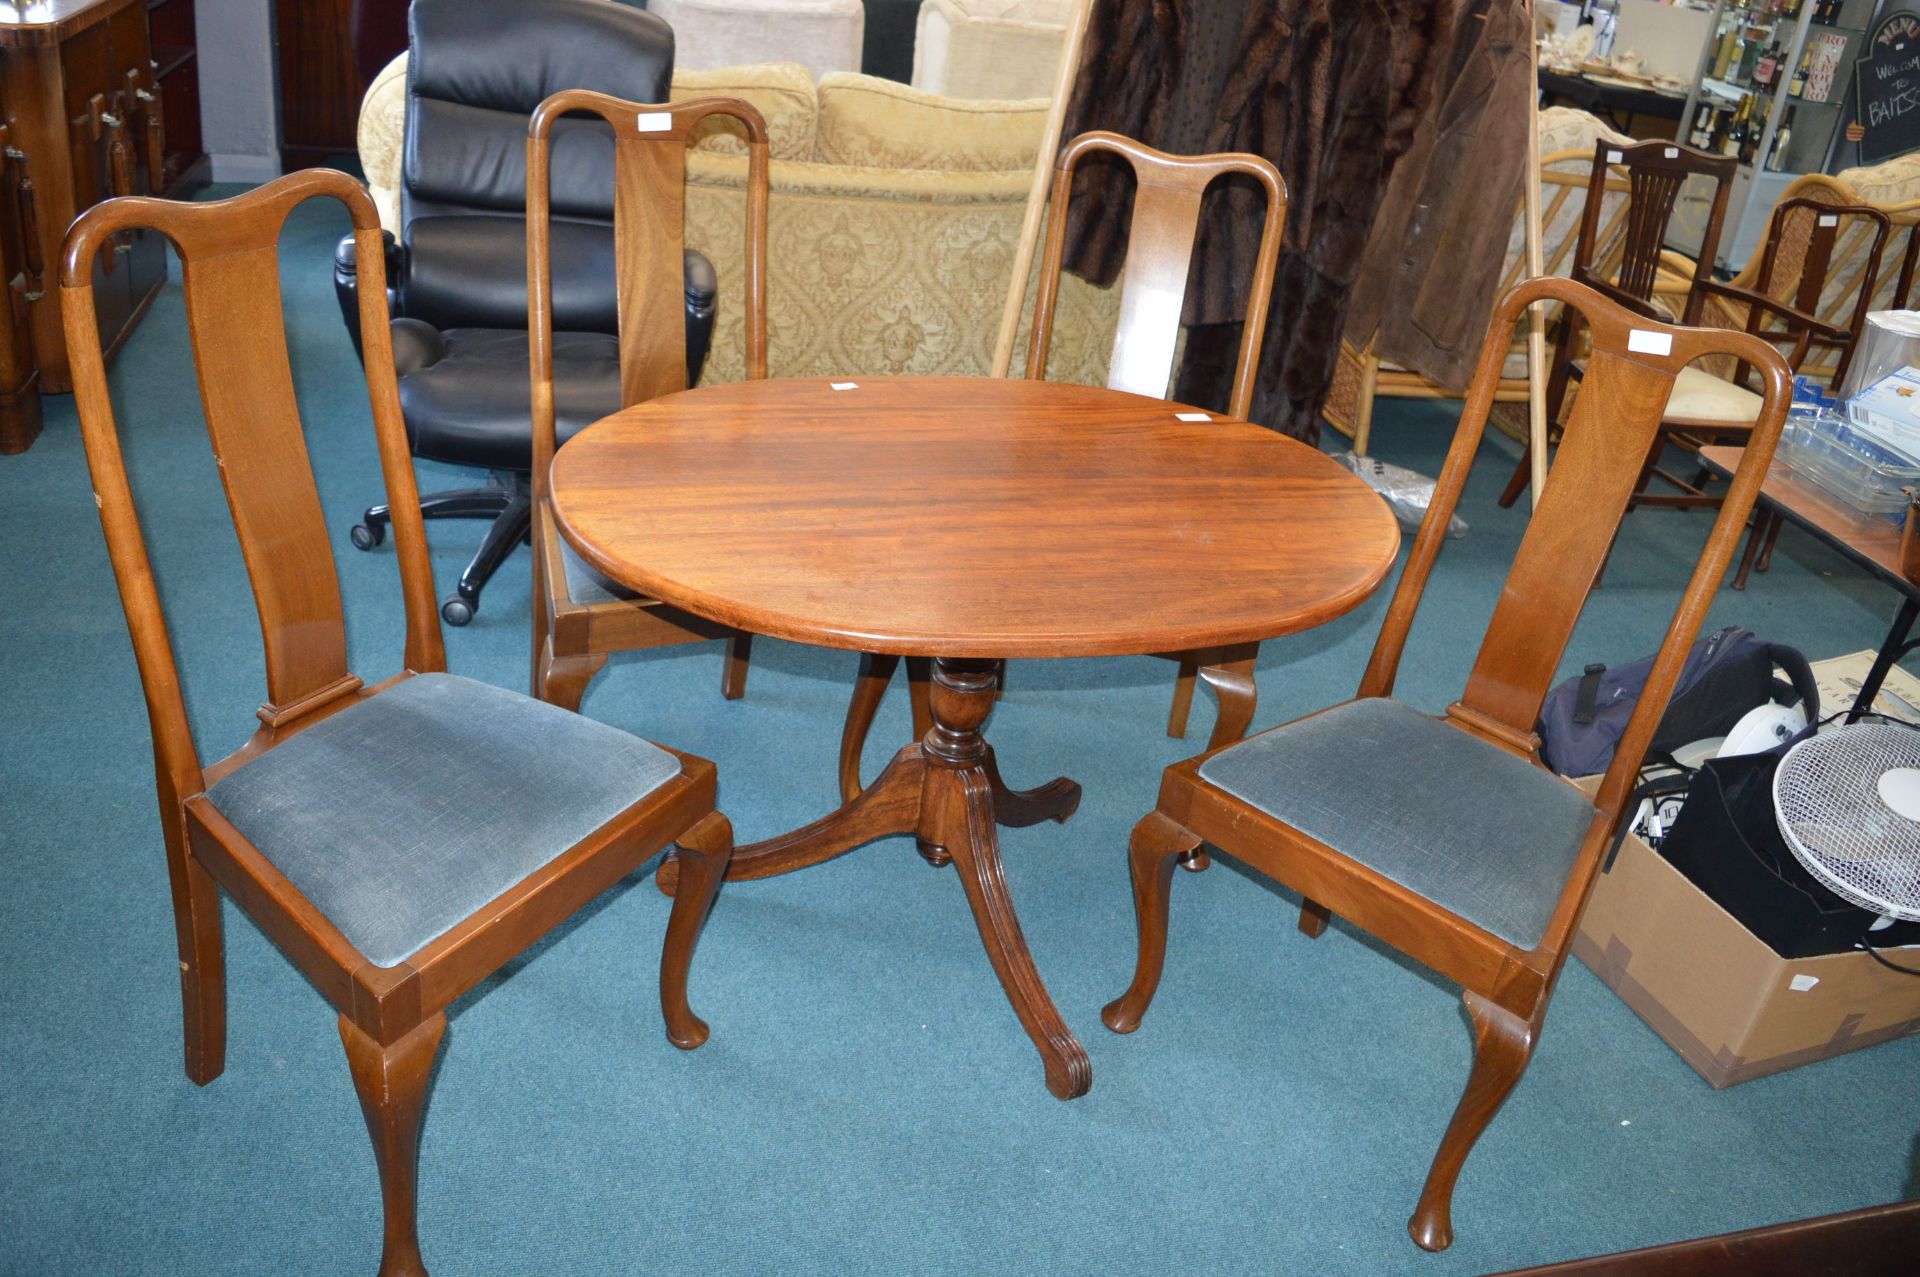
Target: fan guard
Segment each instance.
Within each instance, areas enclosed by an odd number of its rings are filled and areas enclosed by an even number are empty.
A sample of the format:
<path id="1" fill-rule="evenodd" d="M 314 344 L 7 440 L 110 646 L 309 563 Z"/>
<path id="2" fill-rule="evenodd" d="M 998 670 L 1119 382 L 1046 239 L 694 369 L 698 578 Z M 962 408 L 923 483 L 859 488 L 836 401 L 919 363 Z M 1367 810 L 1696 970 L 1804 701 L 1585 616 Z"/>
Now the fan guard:
<path id="1" fill-rule="evenodd" d="M 1774 777 L 1774 804 L 1780 830 L 1791 851 L 1807 870 L 1837 894 L 1857 906 L 1900 920 L 1920 920 L 1920 730 L 1904 724 L 1858 723 L 1806 739 L 1786 752 Z"/>

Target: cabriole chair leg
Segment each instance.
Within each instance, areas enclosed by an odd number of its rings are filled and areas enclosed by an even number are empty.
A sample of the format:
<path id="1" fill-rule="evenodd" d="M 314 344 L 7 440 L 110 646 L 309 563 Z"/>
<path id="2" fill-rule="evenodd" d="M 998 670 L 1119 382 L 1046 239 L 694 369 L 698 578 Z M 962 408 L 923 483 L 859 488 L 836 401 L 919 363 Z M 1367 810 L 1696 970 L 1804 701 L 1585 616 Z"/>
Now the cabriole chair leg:
<path id="1" fill-rule="evenodd" d="M 680 1049 L 691 1050 L 703 1044 L 709 1036 L 709 1026 L 690 1009 L 687 992 L 688 973 L 700 930 L 724 877 L 733 851 L 733 830 L 727 817 L 714 811 L 675 841 L 679 877 L 663 950 L 660 979 L 660 1000 L 669 1040 Z"/>
<path id="2" fill-rule="evenodd" d="M 1462 998 L 1475 1026 L 1475 1056 L 1469 1079 L 1431 1166 L 1416 1209 L 1408 1225 L 1409 1234 L 1420 1247 L 1429 1251 L 1445 1250 L 1454 1240 L 1449 1211 L 1454 1188 L 1466 1158 L 1525 1070 L 1538 1038 L 1539 1016 L 1527 1020 L 1469 991 Z"/>
<path id="3" fill-rule="evenodd" d="M 384 1212 L 384 1240 L 378 1277 L 427 1277 L 417 1236 L 417 1156 L 420 1125 L 432 1066 L 447 1026 L 444 1012 L 434 1014 L 394 1042 L 383 1046 L 345 1016 L 339 1018 L 339 1028 L 379 1168 Z"/>
<path id="4" fill-rule="evenodd" d="M 1135 975 L 1126 993 L 1102 1009 L 1102 1021 L 1114 1032 L 1129 1033 L 1137 1029 L 1159 983 L 1165 959 L 1171 875 L 1175 860 L 1199 847 L 1200 839 L 1156 810 L 1137 824 L 1130 839 L 1129 864 L 1137 921 L 1139 947 Z"/>

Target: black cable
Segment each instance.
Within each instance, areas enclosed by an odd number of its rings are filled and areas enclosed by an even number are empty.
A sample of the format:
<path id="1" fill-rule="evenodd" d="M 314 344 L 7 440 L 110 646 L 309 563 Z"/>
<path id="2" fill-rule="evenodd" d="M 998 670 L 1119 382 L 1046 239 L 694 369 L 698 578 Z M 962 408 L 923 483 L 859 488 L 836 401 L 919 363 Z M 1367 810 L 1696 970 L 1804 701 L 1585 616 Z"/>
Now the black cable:
<path id="1" fill-rule="evenodd" d="M 1879 950 L 1862 937 L 1856 944 L 1856 948 L 1866 953 L 1877 962 L 1891 970 L 1912 976 L 1920 977 L 1920 969 L 1911 968 L 1893 962 L 1883 956 Z"/>

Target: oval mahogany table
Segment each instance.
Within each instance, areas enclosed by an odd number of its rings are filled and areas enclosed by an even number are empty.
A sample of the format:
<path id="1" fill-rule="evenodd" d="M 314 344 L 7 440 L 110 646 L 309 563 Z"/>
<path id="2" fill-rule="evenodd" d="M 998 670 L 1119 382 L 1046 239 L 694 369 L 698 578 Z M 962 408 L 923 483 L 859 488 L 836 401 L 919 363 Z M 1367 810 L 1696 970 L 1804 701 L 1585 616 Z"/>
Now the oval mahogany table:
<path id="1" fill-rule="evenodd" d="M 974 378 L 868 378 L 747 381 L 668 395 L 592 424 L 557 452 L 550 492 L 561 532 L 588 563 L 625 587 L 748 632 L 849 650 L 934 657 L 931 729 L 848 806 L 795 832 L 735 851 L 729 879 L 763 878 L 813 865 L 880 837 L 911 832 L 931 864 L 955 863 L 989 957 L 1014 1009 L 1042 1056 L 1049 1090 L 1065 1100 L 1088 1090 L 1091 1065 L 1043 986 L 1019 927 L 1003 872 L 995 827 L 1069 818 L 1081 791 L 1065 778 L 1027 792 L 1007 789 L 982 734 L 1002 658 L 1143 654 L 1227 646 L 1298 632 L 1346 613 L 1373 594 L 1396 557 L 1400 532 L 1385 503 L 1358 479 L 1319 451 L 1259 427 L 1138 395 L 1058 383 Z M 659 874 L 663 891 L 678 881 L 671 862 Z"/>

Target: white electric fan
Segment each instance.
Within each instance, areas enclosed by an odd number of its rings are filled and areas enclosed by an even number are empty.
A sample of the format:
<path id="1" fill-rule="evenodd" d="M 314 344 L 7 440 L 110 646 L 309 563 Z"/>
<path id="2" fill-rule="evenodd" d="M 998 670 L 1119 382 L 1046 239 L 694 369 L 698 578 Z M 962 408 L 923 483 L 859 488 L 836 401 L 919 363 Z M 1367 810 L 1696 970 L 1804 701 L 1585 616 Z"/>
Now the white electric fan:
<path id="1" fill-rule="evenodd" d="M 1896 920 L 1920 921 L 1920 728 L 1889 722 L 1861 722 L 1810 737 L 1787 751 L 1776 771 L 1773 788 L 1775 810 L 1781 832 L 1791 852 L 1811 874 L 1845 900 L 1881 915 L 1876 930 Z"/>

